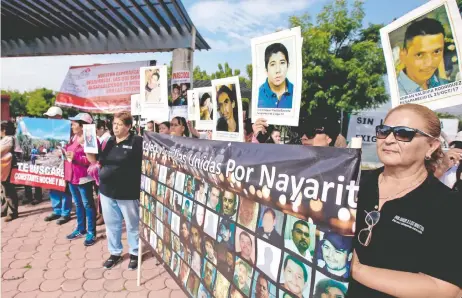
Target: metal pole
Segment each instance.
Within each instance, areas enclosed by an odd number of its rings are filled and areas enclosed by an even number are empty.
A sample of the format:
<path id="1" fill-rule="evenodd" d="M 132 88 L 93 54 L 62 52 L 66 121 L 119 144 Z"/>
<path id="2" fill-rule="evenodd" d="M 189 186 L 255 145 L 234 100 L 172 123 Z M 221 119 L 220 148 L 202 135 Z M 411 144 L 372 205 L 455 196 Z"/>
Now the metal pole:
<path id="1" fill-rule="evenodd" d="M 142 256 L 143 251 L 142 246 L 141 233 L 140 233 L 138 246 L 139 244 L 138 253 L 138 259 L 137 278 L 137 286 L 139 287 L 141 283 L 141 274 Z M 140 216 L 139 218 L 141 219 L 143 215 L 142 212 L 142 208 L 140 204 L 139 211 Z M 139 226 L 139 223 L 138 224 Z"/>

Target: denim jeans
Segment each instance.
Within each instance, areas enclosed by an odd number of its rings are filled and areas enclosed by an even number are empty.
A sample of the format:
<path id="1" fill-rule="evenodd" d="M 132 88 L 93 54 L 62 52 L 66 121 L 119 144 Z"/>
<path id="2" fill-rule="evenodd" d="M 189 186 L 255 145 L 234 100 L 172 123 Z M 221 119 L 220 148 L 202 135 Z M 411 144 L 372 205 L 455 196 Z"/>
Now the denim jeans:
<path id="1" fill-rule="evenodd" d="M 72 207 L 72 199 L 70 194 L 66 192 L 63 192 L 55 190 L 51 190 L 49 191 L 49 195 L 52 205 L 54 215 L 55 214 L 59 216 L 66 217 L 70 216 L 70 214 Z"/>
<path id="2" fill-rule="evenodd" d="M 138 255 L 139 233 L 139 200 L 118 200 L 112 199 L 100 193 L 100 197 L 102 208 L 104 221 L 105 221 L 108 244 L 108 249 L 111 255 L 121 256 L 123 250 L 123 246 L 121 241 L 122 233 L 122 220 L 125 219 L 129 249 L 129 253 L 132 255 Z"/>
<path id="3" fill-rule="evenodd" d="M 87 230 L 87 222 L 88 224 L 88 231 L 94 235 L 96 235 L 96 212 L 94 199 L 93 194 L 92 185 L 93 181 L 85 184 L 79 185 L 69 183 L 69 187 L 74 203 L 76 207 L 77 225 L 77 230 L 82 233 L 85 233 Z"/>

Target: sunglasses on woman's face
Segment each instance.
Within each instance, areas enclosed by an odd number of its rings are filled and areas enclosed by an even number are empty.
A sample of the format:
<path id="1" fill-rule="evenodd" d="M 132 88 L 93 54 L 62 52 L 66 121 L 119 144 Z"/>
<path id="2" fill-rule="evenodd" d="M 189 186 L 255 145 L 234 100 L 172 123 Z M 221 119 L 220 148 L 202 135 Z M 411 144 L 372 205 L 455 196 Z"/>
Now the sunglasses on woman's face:
<path id="1" fill-rule="evenodd" d="M 418 133 L 424 136 L 437 139 L 429 134 L 417 129 L 411 128 L 404 126 L 399 126 L 393 127 L 386 125 L 380 125 L 376 127 L 376 135 L 377 139 L 386 139 L 392 132 L 396 140 L 404 142 L 411 142 L 417 133 Z"/>

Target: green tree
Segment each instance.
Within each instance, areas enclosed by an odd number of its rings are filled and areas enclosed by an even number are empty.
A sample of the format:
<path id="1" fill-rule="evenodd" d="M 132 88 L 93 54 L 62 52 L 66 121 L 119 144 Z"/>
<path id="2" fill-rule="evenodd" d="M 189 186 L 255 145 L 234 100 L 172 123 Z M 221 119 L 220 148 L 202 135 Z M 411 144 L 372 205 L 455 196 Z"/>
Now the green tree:
<path id="1" fill-rule="evenodd" d="M 200 66 L 196 66 L 193 71 L 193 80 L 210 80 L 210 77 L 205 70 L 201 70 Z"/>
<path id="2" fill-rule="evenodd" d="M 24 115 L 27 115 L 27 109 L 26 107 L 27 103 L 27 99 L 24 94 L 17 91 L 2 90 L 0 94 L 5 94 L 10 96 L 10 115 L 13 117 Z"/>
<path id="3" fill-rule="evenodd" d="M 241 72 L 240 71 L 239 69 L 232 69 L 227 62 L 225 62 L 223 67 L 222 63 L 218 64 L 218 71 L 215 72 L 210 75 L 210 79 L 214 80 L 215 79 L 225 78 L 235 76 L 239 76 Z"/>
<path id="4" fill-rule="evenodd" d="M 290 18 L 290 23 L 292 27 L 300 26 L 302 30 L 303 44 L 302 50 L 303 64 L 302 107 L 309 112 L 317 107 L 326 105 L 333 106 L 338 110 L 342 109 L 346 112 L 375 107 L 387 101 L 388 97 L 384 86 L 383 77 L 386 71 L 383 53 L 378 37 L 381 25 L 370 24 L 367 28 L 362 28 L 364 13 L 362 1 L 356 0 L 351 9 L 348 5 L 346 0 L 335 0 L 330 4 L 325 6 L 317 17 L 316 23 L 312 23 L 308 15 Z"/>
<path id="5" fill-rule="evenodd" d="M 55 100 L 55 96 L 52 90 L 47 89 L 43 88 L 41 89 L 37 89 L 31 92 L 26 93 L 27 103 L 26 107 L 27 109 L 27 114 L 31 116 L 35 116 L 42 117 L 44 113 L 48 110 L 48 108 L 54 104 Z"/>

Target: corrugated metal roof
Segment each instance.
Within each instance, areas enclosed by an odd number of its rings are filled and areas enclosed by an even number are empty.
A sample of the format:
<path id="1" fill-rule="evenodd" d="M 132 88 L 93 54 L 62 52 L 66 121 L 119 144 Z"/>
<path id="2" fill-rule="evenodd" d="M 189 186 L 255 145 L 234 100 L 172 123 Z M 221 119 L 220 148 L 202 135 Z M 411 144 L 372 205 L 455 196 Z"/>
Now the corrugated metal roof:
<path id="1" fill-rule="evenodd" d="M 23 0 L 1 0 L 1 29 L 2 57 L 18 56 L 63 55 L 144 52 L 170 51 L 176 48 L 191 48 L 194 28 L 193 24 L 181 2 L 177 0 L 164 1 L 160 0 Z M 195 47 L 199 50 L 209 50 L 210 47 L 200 33 L 195 32 Z"/>

